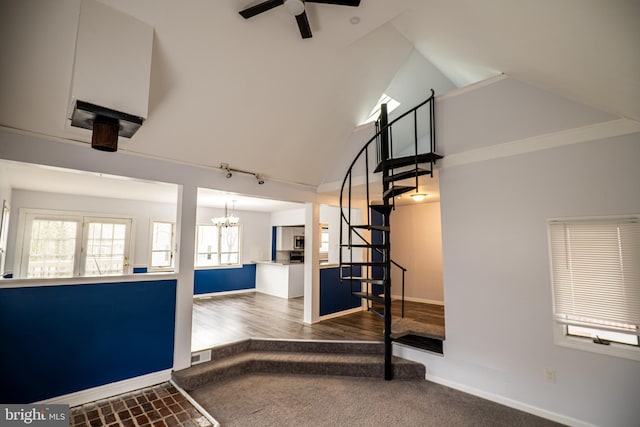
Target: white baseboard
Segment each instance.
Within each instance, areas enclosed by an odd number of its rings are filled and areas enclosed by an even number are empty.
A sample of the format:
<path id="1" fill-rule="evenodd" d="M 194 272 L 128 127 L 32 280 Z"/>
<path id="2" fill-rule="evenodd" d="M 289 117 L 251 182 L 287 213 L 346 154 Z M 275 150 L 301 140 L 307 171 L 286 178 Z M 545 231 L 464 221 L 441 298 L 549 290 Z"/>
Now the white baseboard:
<path id="1" fill-rule="evenodd" d="M 33 403 L 40 404 L 66 404 L 72 407 L 130 392 L 162 383 L 170 380 L 172 370 L 168 369 L 141 376 L 96 387 L 48 399 Z"/>
<path id="2" fill-rule="evenodd" d="M 436 376 L 431 376 L 427 373 L 426 380 L 443 385 L 451 388 L 495 402 L 499 404 L 525 412 L 569 426 L 580 427 L 596 427 L 584 421 L 573 418 L 518 401 L 502 396 L 471 387 Z"/>
<path id="3" fill-rule="evenodd" d="M 211 293 L 200 294 L 194 295 L 194 299 L 202 299 L 211 297 L 216 296 L 220 296 L 237 294 L 250 293 L 256 292 L 256 288 L 249 288 L 251 289 L 246 289 L 230 291 L 215 292 Z"/>
<path id="4" fill-rule="evenodd" d="M 330 319 L 339 317 L 350 314 L 359 312 L 363 310 L 363 308 L 361 307 L 357 307 L 355 308 L 325 315 L 318 318 L 318 321 L 322 321 Z"/>
<path id="5" fill-rule="evenodd" d="M 442 301 L 426 299 L 421 298 L 407 297 L 405 295 L 405 301 L 415 302 L 422 303 L 438 305 L 444 306 L 444 302 Z M 403 296 L 399 295 L 392 295 L 392 299 L 395 300 L 401 300 Z"/>

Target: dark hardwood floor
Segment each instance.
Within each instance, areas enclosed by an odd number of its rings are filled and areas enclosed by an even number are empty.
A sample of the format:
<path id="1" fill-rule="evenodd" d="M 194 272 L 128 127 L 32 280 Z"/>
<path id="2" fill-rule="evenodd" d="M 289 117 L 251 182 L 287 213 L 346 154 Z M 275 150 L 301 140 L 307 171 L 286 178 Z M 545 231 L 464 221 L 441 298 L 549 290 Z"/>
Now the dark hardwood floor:
<path id="1" fill-rule="evenodd" d="M 194 299 L 192 331 L 192 352 L 247 338 L 305 339 L 320 340 L 358 340 L 379 341 L 383 340 L 383 321 L 371 313 L 363 311 L 326 320 L 313 324 L 303 324 L 303 298 L 285 299 L 255 292 Z M 405 301 L 405 316 L 421 322 L 444 326 L 444 306 Z M 394 317 L 400 317 L 400 302 L 394 300 L 392 312 Z"/>

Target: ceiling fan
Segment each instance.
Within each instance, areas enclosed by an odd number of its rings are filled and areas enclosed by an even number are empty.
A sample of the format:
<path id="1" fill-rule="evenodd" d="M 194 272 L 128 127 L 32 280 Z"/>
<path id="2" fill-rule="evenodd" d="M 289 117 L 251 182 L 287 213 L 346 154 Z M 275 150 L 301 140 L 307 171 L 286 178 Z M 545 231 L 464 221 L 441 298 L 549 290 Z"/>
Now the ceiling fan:
<path id="1" fill-rule="evenodd" d="M 300 31 L 301 37 L 304 39 L 312 37 L 311 29 L 307 17 L 305 9 L 305 3 L 318 3 L 340 5 L 358 7 L 361 0 L 273 0 L 268 0 L 238 12 L 246 19 L 248 19 L 278 6 L 284 5 L 286 10 L 295 17 Z"/>

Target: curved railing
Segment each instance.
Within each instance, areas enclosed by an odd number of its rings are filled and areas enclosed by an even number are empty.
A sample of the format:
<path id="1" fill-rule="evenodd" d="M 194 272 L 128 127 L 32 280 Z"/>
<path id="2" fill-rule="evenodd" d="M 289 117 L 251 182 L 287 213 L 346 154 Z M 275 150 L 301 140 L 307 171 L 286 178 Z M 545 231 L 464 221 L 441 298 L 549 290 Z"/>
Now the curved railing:
<path id="1" fill-rule="evenodd" d="M 430 148 L 432 154 L 435 150 L 434 113 L 434 93 L 433 88 L 429 97 L 423 102 L 402 114 L 387 124 L 382 126 L 378 120 L 376 124 L 376 132 L 364 145 L 358 152 L 348 169 L 343 180 L 340 191 L 340 216 L 341 220 L 340 235 L 340 251 L 339 258 L 341 277 L 343 265 L 343 247 L 349 248 L 350 263 L 353 263 L 353 248 L 357 247 L 372 246 L 353 226 L 351 217 L 353 196 L 352 192 L 354 185 L 354 171 L 361 161 L 364 161 L 364 182 L 356 184 L 359 186 L 363 184 L 365 193 L 364 198 L 367 207 L 366 218 L 362 218 L 364 224 L 368 225 L 371 231 L 371 210 L 370 149 L 376 141 L 376 162 L 393 173 L 394 165 L 387 163 L 393 159 L 393 126 L 400 121 L 409 117 L 413 117 L 413 125 L 414 149 L 416 172 L 416 190 L 418 186 L 418 110 L 431 102 L 428 109 Z M 404 277 L 407 269 L 391 259 L 391 264 L 402 270 L 402 313 L 404 317 Z M 349 232 L 345 243 L 343 223 Z M 384 156 L 379 153 L 390 153 L 389 159 Z M 395 208 L 395 198 L 392 196 L 392 207 Z M 433 175 L 433 159 L 431 161 L 431 175 Z M 388 140 L 388 146 L 383 149 L 381 144 L 386 144 Z M 359 241 L 354 246 L 354 238 Z M 375 249 L 380 253 L 383 253 L 379 249 Z M 384 186 L 384 176 L 382 180 Z"/>

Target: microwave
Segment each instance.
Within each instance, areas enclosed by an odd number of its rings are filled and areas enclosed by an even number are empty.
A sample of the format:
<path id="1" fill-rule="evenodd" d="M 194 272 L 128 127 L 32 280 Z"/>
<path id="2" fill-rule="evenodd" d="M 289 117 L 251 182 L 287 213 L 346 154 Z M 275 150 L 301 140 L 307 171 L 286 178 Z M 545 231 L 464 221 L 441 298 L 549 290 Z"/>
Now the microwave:
<path id="1" fill-rule="evenodd" d="M 293 246 L 295 250 L 303 250 L 304 248 L 304 235 L 297 235 L 293 237 Z"/>

